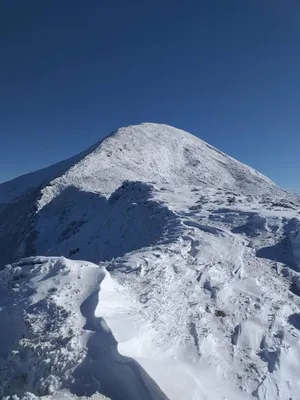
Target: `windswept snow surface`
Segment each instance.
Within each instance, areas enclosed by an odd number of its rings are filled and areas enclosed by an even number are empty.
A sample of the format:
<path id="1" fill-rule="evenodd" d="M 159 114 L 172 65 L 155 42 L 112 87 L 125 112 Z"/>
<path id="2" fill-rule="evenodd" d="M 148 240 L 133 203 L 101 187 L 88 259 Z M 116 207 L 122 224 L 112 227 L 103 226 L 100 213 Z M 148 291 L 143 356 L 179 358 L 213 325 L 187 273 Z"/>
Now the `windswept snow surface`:
<path id="1" fill-rule="evenodd" d="M 297 201 L 297 196 L 280 189 L 270 180 L 251 168 L 220 152 L 196 137 L 184 131 L 165 125 L 147 123 L 120 129 L 86 151 L 70 159 L 37 172 L 23 176 L 0 185 L 0 270 L 6 264 L 31 255 L 72 255 L 92 261 L 106 260 L 130 250 L 127 245 L 116 254 L 114 248 L 119 248 L 119 242 L 116 247 L 107 236 L 106 226 L 111 224 L 112 218 L 115 228 L 121 232 L 129 225 L 117 226 L 122 219 L 115 216 L 111 206 L 112 200 L 116 198 L 124 181 L 152 184 L 156 188 L 166 185 L 177 187 L 184 186 L 221 189 L 247 195 L 268 196 Z M 85 242 L 78 245 L 75 235 L 79 231 L 85 230 Z M 148 200 L 146 190 L 143 190 L 144 200 Z M 99 211 L 99 215 L 97 220 L 92 212 Z M 144 234 L 139 232 L 136 237 L 143 238 Z M 58 248 L 59 242 L 64 250 Z"/>
<path id="2" fill-rule="evenodd" d="M 137 315 L 137 305 L 129 299 L 124 289 L 109 277 L 109 273 L 101 266 L 81 261 L 73 261 L 62 258 L 50 258 L 38 257 L 23 260 L 16 264 L 7 266 L 1 273 L 1 305 L 0 318 L 1 326 L 7 328 L 1 333 L 0 396 L 5 397 L 14 394 L 25 400 L 27 392 L 37 395 L 51 395 L 53 400 L 58 396 L 57 391 L 67 387 L 71 394 L 82 396 L 87 395 L 91 396 L 98 392 L 104 393 L 115 399 L 149 400 L 156 399 L 163 400 L 167 399 L 155 383 L 133 359 L 120 355 L 116 341 L 103 317 L 110 315 L 124 321 L 123 334 L 126 334 L 126 319 L 133 322 Z"/>
<path id="3" fill-rule="evenodd" d="M 45 400 L 84 398 L 99 399 L 104 395 L 113 400 L 247 400 L 300 400 L 300 236 L 299 197 L 281 189 L 259 173 L 227 156 L 186 132 L 164 125 L 144 124 L 120 129 L 41 186 L 22 191 L 9 203 L 6 190 L 11 184 L 0 185 L 2 199 L 0 239 L 2 265 L 10 263 L 0 274 L 0 321 L 2 329 L 0 335 L 0 396 L 15 395 L 24 400 L 39 398 Z M 19 178 L 24 190 L 27 176 Z"/>

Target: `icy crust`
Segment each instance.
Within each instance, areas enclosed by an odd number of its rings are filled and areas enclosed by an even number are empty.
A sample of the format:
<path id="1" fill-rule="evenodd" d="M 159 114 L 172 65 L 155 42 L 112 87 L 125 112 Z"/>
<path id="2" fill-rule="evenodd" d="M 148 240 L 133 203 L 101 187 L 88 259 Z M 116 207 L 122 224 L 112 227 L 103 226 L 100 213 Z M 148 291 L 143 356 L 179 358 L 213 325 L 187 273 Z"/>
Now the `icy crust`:
<path id="1" fill-rule="evenodd" d="M 134 359 L 122 356 L 117 345 L 136 335 L 136 328 L 140 326 L 139 307 L 127 294 L 125 289 L 110 277 L 109 273 L 101 266 L 82 261 L 73 261 L 63 258 L 54 258 L 36 257 L 22 260 L 15 264 L 7 266 L 0 274 L 1 287 L 0 292 L 1 305 L 0 314 L 0 324 L 7 328 L 1 332 L 0 387 L 1 398 L 29 400 L 38 398 L 46 400 L 85 398 L 98 400 L 104 395 L 115 400 L 168 400 L 160 388 L 147 373 Z M 116 337 L 115 338 L 105 318 L 115 327 L 117 322 Z"/>
<path id="2" fill-rule="evenodd" d="M 71 262 L 64 258 L 37 258 L 23 260 L 16 264 L 7 266 L 0 274 L 0 299 L 1 303 L 0 316 L 0 323 L 2 328 L 1 339 L 0 382 L 0 396 L 6 396 L 14 394 L 22 397 L 25 392 L 32 392 L 37 395 L 44 395 L 53 393 L 65 385 L 69 385 L 74 367 L 81 362 L 85 355 L 83 326 L 85 321 L 80 312 L 80 305 L 92 291 L 98 288 L 105 274 L 104 269 L 87 262 Z"/>
<path id="3" fill-rule="evenodd" d="M 134 252 L 107 264 L 112 277 L 138 299 L 143 313 L 148 317 L 148 325 L 136 330 L 136 335 L 126 342 L 120 344 L 120 351 L 138 360 L 155 380 L 170 399 L 177 400 L 188 398 L 207 399 L 226 399 L 293 400 L 298 398 L 300 369 L 298 361 L 300 350 L 300 307 L 299 272 L 293 253 L 293 239 L 298 236 L 298 216 L 297 207 L 294 203 L 279 202 L 267 197 L 245 196 L 241 194 L 205 188 L 178 187 L 163 185 L 156 193 L 180 218 L 182 228 L 180 237 L 172 243 L 159 245 Z M 118 328 L 117 322 L 106 319 L 117 336 Z"/>

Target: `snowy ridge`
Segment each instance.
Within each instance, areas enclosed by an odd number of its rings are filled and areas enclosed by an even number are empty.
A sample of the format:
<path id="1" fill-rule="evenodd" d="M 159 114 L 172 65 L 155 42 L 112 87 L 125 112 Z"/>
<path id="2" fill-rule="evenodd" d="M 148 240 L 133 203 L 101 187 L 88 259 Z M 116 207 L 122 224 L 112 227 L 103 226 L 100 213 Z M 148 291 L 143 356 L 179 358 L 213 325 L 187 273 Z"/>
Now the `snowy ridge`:
<path id="1" fill-rule="evenodd" d="M 88 149 L 66 160 L 62 161 L 58 163 L 31 173 L 26 174 L 18 177 L 10 181 L 5 182 L 0 184 L 0 203 L 5 204 L 14 201 L 19 198 L 27 192 L 31 190 L 40 189 L 59 176 L 65 173 L 70 168 L 77 163 L 83 158 L 90 153 L 97 147 L 98 147 L 101 142 L 94 145 Z"/>
<path id="2" fill-rule="evenodd" d="M 0 323 L 8 328 L 0 333 L 0 394 L 5 397 L 15 394 L 24 400 L 39 398 L 44 400 L 73 399 L 82 396 L 95 400 L 104 395 L 113 400 L 238 400 L 242 399 L 275 400 L 299 400 L 300 306 L 299 198 L 279 188 L 259 173 L 227 156 L 186 132 L 165 125 L 143 124 L 120 129 L 41 187 L 20 191 L 13 203 L 1 204 L 0 213 L 2 220 L 0 234 L 1 264 L 10 263 L 0 274 Z M 27 177 L 20 177 L 24 189 Z M 22 260 L 18 258 L 37 255 Z"/>
<path id="3" fill-rule="evenodd" d="M 117 343 L 112 335 L 103 317 L 111 315 L 120 319 L 117 313 L 123 299 L 123 310 L 136 319 L 136 305 L 123 293 L 124 289 L 112 280 L 104 268 L 83 261 L 71 261 L 64 258 L 49 258 L 40 257 L 26 259 L 5 269 L 1 274 L 1 286 L 0 291 L 2 307 L 0 313 L 1 325 L 8 327 L 1 340 L 0 396 L 6 396 L 14 393 L 26 399 L 26 392 L 42 396 L 52 394 L 57 397 L 57 391 L 67 386 L 74 395 L 94 395 L 98 390 L 117 399 L 129 398 L 133 400 L 144 399 L 166 399 L 154 382 L 133 359 L 121 356 L 117 349 Z M 98 294 L 101 283 L 100 301 L 98 306 Z M 94 399 L 102 399 L 101 394 Z M 111 310 L 115 304 L 117 310 Z M 11 314 L 14 317 L 11 324 Z M 102 317 L 102 308 L 105 312 Z"/>
<path id="4" fill-rule="evenodd" d="M 281 189 L 261 174 L 215 149 L 201 140 L 184 131 L 165 125 L 147 123 L 120 129 L 86 151 L 66 161 L 37 172 L 0 185 L 0 218 L 2 222 L 0 233 L 0 269 L 6 264 L 31 255 L 54 255 L 61 254 L 68 257 L 76 252 L 79 247 L 76 243 L 66 251 L 66 245 L 63 252 L 57 245 L 61 241 L 59 236 L 55 237 L 49 229 L 49 224 L 53 226 L 64 225 L 69 232 L 74 233 L 83 227 L 88 219 L 95 221 L 94 217 L 87 216 L 83 209 L 97 208 L 103 210 L 110 198 L 122 185 L 124 181 L 139 182 L 152 185 L 154 189 L 159 189 L 161 185 L 202 187 L 204 191 L 209 187 L 251 195 L 264 196 L 271 196 L 278 199 L 288 199 L 297 202 L 297 196 Z M 89 241 L 87 250 L 77 254 L 77 258 L 86 258 L 91 261 L 97 261 L 107 259 L 105 255 L 99 254 L 103 249 L 95 249 L 94 235 L 89 230 L 90 226 L 86 225 L 87 235 L 93 243 L 92 248 Z M 42 239 L 45 235 L 54 242 L 49 244 Z M 55 233 L 64 236 L 64 231 Z M 65 224 L 68 218 L 70 225 Z"/>

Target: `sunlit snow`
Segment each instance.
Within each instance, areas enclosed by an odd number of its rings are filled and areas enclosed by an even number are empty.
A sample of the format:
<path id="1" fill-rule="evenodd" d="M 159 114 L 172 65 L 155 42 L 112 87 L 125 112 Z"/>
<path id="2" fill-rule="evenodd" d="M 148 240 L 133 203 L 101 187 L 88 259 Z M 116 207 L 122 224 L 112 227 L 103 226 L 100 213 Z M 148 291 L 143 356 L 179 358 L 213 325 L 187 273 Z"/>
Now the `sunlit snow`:
<path id="1" fill-rule="evenodd" d="M 7 399 L 42 400 L 75 399 L 82 395 L 87 399 L 99 400 L 105 397 L 114 400 L 298 400 L 300 391 L 300 250 L 299 197 L 281 189 L 258 172 L 222 153 L 186 132 L 165 125 L 143 124 L 120 129 L 87 151 L 65 162 L 0 185 L 0 325 L 0 397 Z"/>

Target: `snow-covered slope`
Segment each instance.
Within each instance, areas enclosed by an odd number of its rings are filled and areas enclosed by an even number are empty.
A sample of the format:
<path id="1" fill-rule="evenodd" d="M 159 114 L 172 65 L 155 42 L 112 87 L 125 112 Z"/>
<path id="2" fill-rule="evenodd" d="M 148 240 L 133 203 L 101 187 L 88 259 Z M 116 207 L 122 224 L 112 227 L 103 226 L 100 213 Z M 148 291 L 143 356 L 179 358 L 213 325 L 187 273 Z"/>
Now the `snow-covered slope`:
<path id="1" fill-rule="evenodd" d="M 71 399 L 84 395 L 98 399 L 101 393 L 113 400 L 190 400 L 246 399 L 273 400 L 298 400 L 300 391 L 300 306 L 299 197 L 279 188 L 266 177 L 220 152 L 188 133 L 165 125 L 143 124 L 120 129 L 78 157 L 34 174 L 0 185 L 0 265 L 9 264 L 0 274 L 0 323 L 6 328 L 0 332 L 0 395 L 7 396 L 15 394 L 21 398 Z"/>
<path id="2" fill-rule="evenodd" d="M 268 179 L 251 168 L 229 157 L 188 133 L 170 126 L 147 123 L 120 129 L 86 151 L 66 161 L 0 185 L 0 218 L 1 222 L 0 241 L 0 269 L 5 264 L 33 254 L 46 255 L 62 254 L 68 256 L 78 252 L 77 256 L 85 257 L 93 261 L 103 260 L 116 255 L 110 243 L 115 241 L 114 233 L 107 237 L 106 225 L 114 221 L 115 231 L 122 231 L 111 205 L 119 194 L 124 181 L 149 183 L 158 189 L 161 185 L 186 186 L 209 187 L 235 191 L 239 193 L 273 196 L 292 199 L 297 197 L 280 189 Z M 68 245 L 69 238 L 79 230 L 86 230 L 86 242 L 79 245 L 76 240 Z M 149 200 L 149 191 L 143 189 L 144 201 Z M 100 209 L 97 221 L 90 214 Z M 106 236 L 106 241 L 96 239 L 100 234 Z M 146 225 L 137 223 L 138 229 L 143 229 Z M 140 239 L 145 236 L 137 232 L 136 237 Z M 149 214 L 140 209 L 146 219 Z M 118 255 L 124 254 L 128 248 L 124 249 Z M 132 212 L 135 222 L 137 216 Z M 118 243 L 123 240 L 119 236 Z"/>
<path id="3" fill-rule="evenodd" d="M 278 193 L 278 188 L 268 179 L 252 169 L 223 154 L 199 139 L 181 130 L 164 125 L 150 124 L 144 124 L 120 129 L 101 143 L 96 149 L 42 190 L 42 195 L 39 201 L 39 209 L 47 204 L 65 188 L 71 185 L 78 189 L 91 192 L 97 192 L 109 197 L 121 184 L 124 180 L 150 182 L 158 184 L 191 185 L 219 186 L 229 190 L 237 189 L 247 193 Z"/>
<path id="4" fill-rule="evenodd" d="M 2 271 L 0 292 L 1 304 L 0 319 L 2 327 L 6 327 L 1 335 L 0 395 L 4 396 L 14 393 L 21 396 L 28 391 L 39 395 L 52 394 L 64 387 L 70 388 L 71 393 L 80 396 L 87 394 L 92 395 L 99 390 L 111 396 L 115 399 L 149 400 L 153 398 L 165 400 L 166 398 L 155 383 L 134 360 L 119 354 L 116 342 L 102 316 L 103 312 L 107 314 L 114 304 L 122 303 L 122 309 L 127 311 L 129 320 L 130 312 L 134 319 L 137 307 L 128 297 L 121 286 L 112 280 L 104 268 L 87 262 L 71 261 L 64 258 L 48 258 L 38 257 L 24 260 Z M 116 311 L 114 316 L 119 317 Z"/>
<path id="5" fill-rule="evenodd" d="M 23 194 L 29 188 L 43 188 L 38 206 L 42 207 L 47 204 L 65 188 L 71 185 L 79 189 L 103 194 L 108 196 L 120 186 L 124 180 L 154 182 L 158 184 L 171 183 L 177 185 L 185 184 L 202 185 L 215 187 L 219 186 L 225 189 L 256 193 L 278 193 L 279 189 L 267 178 L 251 168 L 235 160 L 214 148 L 198 138 L 182 130 L 167 125 L 148 123 L 119 129 L 86 151 L 68 160 L 32 174 L 25 175 L 14 180 L 0 185 L 0 203 L 9 202 Z"/>

